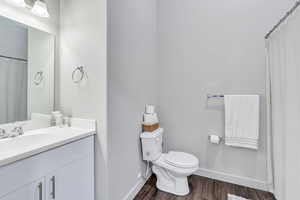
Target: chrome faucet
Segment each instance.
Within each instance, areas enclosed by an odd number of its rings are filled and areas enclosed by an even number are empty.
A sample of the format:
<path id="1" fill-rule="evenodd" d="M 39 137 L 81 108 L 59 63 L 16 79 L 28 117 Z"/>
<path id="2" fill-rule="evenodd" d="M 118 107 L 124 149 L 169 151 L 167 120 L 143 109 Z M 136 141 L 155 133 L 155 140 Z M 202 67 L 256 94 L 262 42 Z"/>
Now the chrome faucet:
<path id="1" fill-rule="evenodd" d="M 21 126 L 16 126 L 12 131 L 13 134 L 11 134 L 11 137 L 15 137 L 20 136 L 24 134 L 23 127 Z"/>
<path id="2" fill-rule="evenodd" d="M 5 129 L 1 128 L 0 129 L 0 141 L 1 139 L 12 138 L 23 135 L 24 133 L 23 127 L 19 124 L 20 125 L 15 125 L 15 126 L 8 134 L 8 131 L 7 133 Z"/>
<path id="3" fill-rule="evenodd" d="M 0 139 L 8 138 L 9 137 L 5 130 L 5 129 L 0 128 Z"/>

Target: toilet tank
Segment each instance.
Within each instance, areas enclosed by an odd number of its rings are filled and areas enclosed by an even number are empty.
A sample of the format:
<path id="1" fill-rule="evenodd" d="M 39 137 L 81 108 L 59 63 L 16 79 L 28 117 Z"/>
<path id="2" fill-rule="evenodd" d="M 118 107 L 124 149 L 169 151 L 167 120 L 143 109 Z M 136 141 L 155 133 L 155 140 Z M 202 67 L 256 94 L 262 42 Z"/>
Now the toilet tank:
<path id="1" fill-rule="evenodd" d="M 153 161 L 157 159 L 161 156 L 162 152 L 163 134 L 163 130 L 164 129 L 160 128 L 155 131 L 151 132 L 144 132 L 140 134 L 142 144 L 143 160 L 149 161 Z"/>

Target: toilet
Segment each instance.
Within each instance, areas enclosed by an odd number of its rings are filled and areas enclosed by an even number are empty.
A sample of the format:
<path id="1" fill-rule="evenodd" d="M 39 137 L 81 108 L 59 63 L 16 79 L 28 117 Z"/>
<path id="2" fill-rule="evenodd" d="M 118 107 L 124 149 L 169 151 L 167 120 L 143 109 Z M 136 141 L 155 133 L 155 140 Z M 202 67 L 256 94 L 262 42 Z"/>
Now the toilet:
<path id="1" fill-rule="evenodd" d="M 163 130 L 164 129 L 160 128 L 153 132 L 143 132 L 140 137 L 142 142 L 143 160 L 147 161 L 152 163 L 152 171 L 156 174 L 157 178 L 157 182 L 156 184 L 157 188 L 163 191 L 177 195 L 182 196 L 188 195 L 190 191 L 189 189 L 187 177 L 191 175 L 198 170 L 199 166 L 199 162 L 197 158 L 193 155 L 183 152 L 171 151 L 167 153 L 162 153 L 163 135 Z"/>

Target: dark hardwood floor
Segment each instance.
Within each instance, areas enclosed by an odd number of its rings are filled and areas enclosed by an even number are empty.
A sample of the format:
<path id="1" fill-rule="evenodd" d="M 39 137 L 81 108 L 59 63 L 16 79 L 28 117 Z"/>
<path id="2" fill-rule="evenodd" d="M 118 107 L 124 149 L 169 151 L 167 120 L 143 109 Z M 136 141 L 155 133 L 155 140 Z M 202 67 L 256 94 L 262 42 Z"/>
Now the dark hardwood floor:
<path id="1" fill-rule="evenodd" d="M 153 175 L 147 182 L 133 200 L 227 200 L 227 194 L 233 194 L 245 198 L 253 200 L 275 200 L 274 196 L 270 193 L 249 188 L 241 186 L 223 182 L 207 178 L 193 175 L 189 179 L 189 183 L 191 191 L 189 195 L 182 197 L 177 196 L 164 192 L 157 190 L 155 185 L 156 183 L 156 177 Z"/>

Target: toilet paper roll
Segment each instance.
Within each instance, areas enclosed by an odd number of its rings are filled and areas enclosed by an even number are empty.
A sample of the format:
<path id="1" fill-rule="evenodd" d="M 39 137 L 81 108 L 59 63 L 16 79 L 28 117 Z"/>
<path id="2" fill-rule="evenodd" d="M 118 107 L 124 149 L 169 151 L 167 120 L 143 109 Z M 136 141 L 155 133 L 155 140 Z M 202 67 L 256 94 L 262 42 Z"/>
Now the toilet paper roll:
<path id="1" fill-rule="evenodd" d="M 220 144 L 221 141 L 221 137 L 216 135 L 210 135 L 209 137 L 209 141 L 213 144 Z"/>
<path id="2" fill-rule="evenodd" d="M 155 112 L 155 106 L 153 105 L 146 105 L 145 109 L 145 113 L 150 114 L 154 114 Z"/>
<path id="3" fill-rule="evenodd" d="M 158 119 L 158 117 L 156 113 L 152 114 L 144 114 L 143 117 L 143 122 L 147 124 L 151 124 L 149 125 L 154 124 L 155 124 L 159 122 Z"/>

